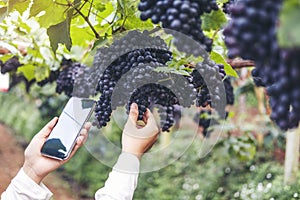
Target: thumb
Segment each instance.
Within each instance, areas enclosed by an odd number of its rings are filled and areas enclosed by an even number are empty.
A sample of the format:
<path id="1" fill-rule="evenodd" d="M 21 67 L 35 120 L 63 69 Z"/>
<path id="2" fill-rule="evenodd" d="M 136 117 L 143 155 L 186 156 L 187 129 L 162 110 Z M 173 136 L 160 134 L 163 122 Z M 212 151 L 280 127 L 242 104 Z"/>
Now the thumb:
<path id="1" fill-rule="evenodd" d="M 56 124 L 58 120 L 58 117 L 54 117 L 51 121 L 47 123 L 37 135 L 39 137 L 45 138 L 48 137 L 50 133 Z"/>
<path id="2" fill-rule="evenodd" d="M 138 105 L 136 103 L 132 103 L 130 107 L 129 117 L 128 122 L 129 122 L 130 120 L 131 124 L 136 125 L 138 117 L 139 112 L 138 111 Z"/>

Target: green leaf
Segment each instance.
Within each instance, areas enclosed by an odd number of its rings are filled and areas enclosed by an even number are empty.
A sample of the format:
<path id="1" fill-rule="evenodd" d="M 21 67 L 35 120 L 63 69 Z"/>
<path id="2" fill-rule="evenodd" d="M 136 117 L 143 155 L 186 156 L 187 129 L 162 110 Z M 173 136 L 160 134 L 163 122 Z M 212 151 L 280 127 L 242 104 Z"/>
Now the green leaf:
<path id="1" fill-rule="evenodd" d="M 154 25 L 150 20 L 144 21 L 140 20 L 140 18 L 134 15 L 127 17 L 126 22 L 124 26 L 126 30 L 130 30 L 135 29 L 138 27 L 138 28 L 144 30 L 142 29 L 147 29 L 155 27 L 154 26 Z"/>
<path id="2" fill-rule="evenodd" d="M 18 68 L 18 72 L 22 72 L 24 76 L 25 76 L 28 81 L 29 81 L 35 78 L 35 66 L 31 64 L 26 64 Z"/>
<path id="3" fill-rule="evenodd" d="M 21 15 L 29 6 L 30 2 L 30 0 L 9 0 L 8 3 L 8 11 L 10 12 L 14 10 L 18 11 Z"/>
<path id="4" fill-rule="evenodd" d="M 222 28 L 222 27 L 227 21 L 226 15 L 220 10 L 216 11 L 213 11 L 209 13 L 204 14 L 202 18 L 203 22 L 202 25 L 202 29 L 205 31 L 218 30 Z"/>
<path id="5" fill-rule="evenodd" d="M 105 11 L 106 7 L 107 6 L 103 3 L 99 1 L 96 1 L 95 3 L 94 1 L 94 5 L 95 9 L 99 11 L 100 12 L 101 12 Z"/>
<path id="6" fill-rule="evenodd" d="M 70 51 L 72 44 L 72 42 L 70 36 L 70 20 L 67 19 L 62 22 L 58 24 L 50 26 L 47 30 L 47 34 L 48 34 L 50 40 L 50 44 L 53 51 L 54 52 L 56 52 L 59 43 L 64 44 L 69 51 Z"/>
<path id="7" fill-rule="evenodd" d="M 37 82 L 41 81 L 48 77 L 49 77 L 49 69 L 48 67 L 44 67 L 38 66 L 39 67 L 35 67 L 34 73 L 34 77 L 35 77 Z"/>
<path id="8" fill-rule="evenodd" d="M 298 0 L 290 0 L 288 1 L 284 1 L 283 7 L 280 16 L 280 24 L 278 32 L 278 37 L 279 45 L 282 47 L 287 48 L 300 47 L 300 36 L 299 38 L 300 30 L 300 24 L 298 20 L 300 19 L 300 1 Z"/>
<path id="9" fill-rule="evenodd" d="M 14 54 L 8 53 L 10 54 L 6 54 L 0 55 L 0 60 L 4 63 L 8 60 L 14 56 Z"/>
<path id="10" fill-rule="evenodd" d="M 71 29 L 70 36 L 71 34 L 72 41 L 72 45 L 83 46 L 83 47 L 87 47 L 90 42 L 91 41 L 93 40 L 95 36 L 94 36 L 92 31 L 91 30 L 89 26 L 85 27 L 80 27 L 75 24 L 72 24 Z"/>
<path id="11" fill-rule="evenodd" d="M 43 27 L 47 28 L 51 26 L 59 23 L 65 20 L 65 11 L 70 7 L 66 5 L 63 5 L 67 3 L 67 1 L 63 0 L 57 1 L 49 0 L 33 0 L 33 4 L 30 10 L 30 17 L 40 14 L 43 10 L 44 14 L 38 18 L 38 22 L 40 23 L 41 27 Z"/>
<path id="12" fill-rule="evenodd" d="M 226 3 L 230 0 L 218 0 L 218 3 Z"/>
<path id="13" fill-rule="evenodd" d="M 226 75 L 236 77 L 238 77 L 238 75 L 236 71 L 230 66 L 232 65 L 229 65 L 223 57 L 223 56 L 218 53 L 214 51 L 212 51 L 210 55 L 210 58 L 215 62 L 219 64 L 223 64 L 224 65 L 224 69 L 226 73 Z"/>
<path id="14" fill-rule="evenodd" d="M 96 10 L 98 11 L 97 16 L 97 21 L 100 23 L 102 23 L 103 20 L 104 22 L 106 18 L 111 15 L 114 11 L 114 7 L 112 3 L 110 2 L 109 2 L 105 4 L 105 8 L 104 11 L 102 7 L 101 6 L 100 10 Z"/>

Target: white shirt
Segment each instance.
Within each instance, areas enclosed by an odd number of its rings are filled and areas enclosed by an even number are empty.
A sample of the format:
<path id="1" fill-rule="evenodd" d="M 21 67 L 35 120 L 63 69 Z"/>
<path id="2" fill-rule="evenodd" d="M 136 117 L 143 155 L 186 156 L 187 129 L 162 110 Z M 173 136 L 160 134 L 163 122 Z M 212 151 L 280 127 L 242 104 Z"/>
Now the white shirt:
<path id="1" fill-rule="evenodd" d="M 105 183 L 105 186 L 97 191 L 95 195 L 95 200 L 132 200 L 137 184 L 140 163 L 137 157 L 131 154 L 126 153 L 122 153 L 119 157 L 117 162 Z M 31 178 L 26 175 L 22 168 L 21 168 L 17 175 L 13 178 L 10 184 L 6 190 L 1 196 L 1 200 L 50 200 L 53 194 L 43 183 L 39 184 L 35 183 Z"/>

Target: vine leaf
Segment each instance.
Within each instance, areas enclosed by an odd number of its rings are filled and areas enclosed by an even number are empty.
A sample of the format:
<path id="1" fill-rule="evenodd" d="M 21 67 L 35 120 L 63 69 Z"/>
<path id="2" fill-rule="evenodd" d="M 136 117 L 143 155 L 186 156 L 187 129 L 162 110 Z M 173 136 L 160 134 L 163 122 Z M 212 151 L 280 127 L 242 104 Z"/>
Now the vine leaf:
<path id="1" fill-rule="evenodd" d="M 47 34 L 48 34 L 50 40 L 50 44 L 53 51 L 54 52 L 56 52 L 59 43 L 64 44 L 69 51 L 70 51 L 72 44 L 72 42 L 70 36 L 70 19 L 67 19 L 62 22 L 58 24 L 50 26 L 47 30 Z"/>
<path id="2" fill-rule="evenodd" d="M 18 72 L 22 72 L 25 77 L 28 81 L 30 81 L 35 78 L 35 69 L 36 67 L 34 65 L 30 64 L 26 64 L 18 68 Z"/>
<path id="3" fill-rule="evenodd" d="M 39 67 L 35 67 L 34 71 L 34 75 L 36 79 L 37 82 L 41 81 L 48 77 L 49 77 L 49 69 L 48 67 L 44 67 L 38 66 Z"/>
<path id="4" fill-rule="evenodd" d="M 31 1 L 32 0 L 9 0 L 8 3 L 8 12 L 10 12 L 14 10 L 18 11 L 21 14 L 28 8 Z"/>
<path id="5" fill-rule="evenodd" d="M 48 0 L 33 0 L 33 2 L 32 6 L 30 10 L 30 17 L 36 16 L 44 12 L 44 14 L 38 18 L 38 21 L 41 26 L 42 27 L 47 28 L 51 26 L 59 23 L 66 19 L 65 18 L 65 12 L 69 7 L 66 5 L 62 5 L 67 3 L 66 2 L 65 0 L 56 1 Z"/>
<path id="6" fill-rule="evenodd" d="M 292 0 L 288 1 L 284 1 L 284 4 L 281 12 L 280 19 L 280 26 L 278 32 L 278 41 L 280 46 L 283 47 L 291 48 L 296 47 L 300 47 L 300 36 L 299 38 L 300 26 L 299 22 L 300 14 L 299 10 L 300 8 L 300 2 L 297 0 Z"/>
<path id="7" fill-rule="evenodd" d="M 203 21 L 202 28 L 205 31 L 217 30 L 222 28 L 222 27 L 227 21 L 225 14 L 220 10 L 216 11 L 212 11 L 212 12 L 208 14 L 204 14 L 202 18 Z"/>
<path id="8" fill-rule="evenodd" d="M 224 69 L 227 75 L 229 76 L 238 77 L 238 75 L 236 71 L 231 67 L 232 66 L 228 64 L 223 57 L 223 56 L 218 53 L 214 51 L 212 51 L 210 55 L 210 58 L 215 62 L 219 64 L 223 64 L 224 65 Z"/>

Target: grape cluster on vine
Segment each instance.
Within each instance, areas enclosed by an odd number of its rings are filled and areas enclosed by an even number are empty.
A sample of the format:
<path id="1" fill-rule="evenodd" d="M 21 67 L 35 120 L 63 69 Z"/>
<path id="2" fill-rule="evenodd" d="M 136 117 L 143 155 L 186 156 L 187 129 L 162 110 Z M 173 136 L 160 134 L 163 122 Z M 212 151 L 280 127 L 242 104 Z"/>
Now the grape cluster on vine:
<path id="1" fill-rule="evenodd" d="M 169 128 L 173 125 L 175 118 L 174 120 L 175 105 L 176 105 L 180 104 L 175 94 L 168 88 L 162 85 L 153 83 L 149 83 L 151 84 L 146 84 L 141 87 L 134 90 L 128 103 L 127 109 L 129 112 L 129 108 L 132 103 L 137 103 L 139 106 L 139 114 L 138 119 L 141 120 L 143 119 L 143 115 L 146 110 L 146 108 L 151 108 L 155 105 L 161 105 L 158 111 L 160 115 L 161 120 L 160 122 L 162 129 L 162 131 L 169 131 Z"/>
<path id="2" fill-rule="evenodd" d="M 151 0 L 141 0 L 138 7 L 141 12 L 140 18 L 143 20 L 151 19 L 154 24 L 157 24 L 161 22 L 163 28 L 174 30 L 191 37 L 197 42 L 205 46 L 206 51 L 211 51 L 212 47 L 212 40 L 204 35 L 201 26 L 202 22 L 201 17 L 205 12 L 208 13 L 214 10 L 219 10 L 215 0 L 200 0 L 202 1 L 194 0 L 174 0 L 159 0 L 155 1 Z M 190 47 L 183 44 L 185 43 L 175 34 L 175 38 L 174 43 L 180 51 L 190 53 Z"/>
<path id="3" fill-rule="evenodd" d="M 194 120 L 199 126 L 203 128 L 203 136 L 209 136 L 208 128 L 209 128 L 211 122 L 212 116 L 211 108 L 214 108 L 214 105 L 219 104 L 218 99 L 222 98 L 218 95 L 222 95 L 220 86 L 224 86 L 225 93 L 226 97 L 226 105 L 234 105 L 234 93 L 232 84 L 229 77 L 227 77 L 224 69 L 224 65 L 220 64 L 215 65 L 213 62 L 207 62 L 211 65 L 205 64 L 203 69 L 203 65 L 198 64 L 191 74 L 194 87 L 196 88 L 198 92 L 196 102 L 197 107 L 201 107 L 201 111 L 195 115 Z M 217 113 L 226 113 L 225 106 L 220 108 L 225 110 L 220 110 L 216 109 Z M 208 85 L 212 86 L 209 91 L 207 83 Z M 214 104 L 211 103 L 214 102 Z"/>
<path id="4" fill-rule="evenodd" d="M 120 101 L 113 108 L 111 103 L 112 99 L 112 95 L 115 87 L 117 83 L 122 76 L 128 72 L 130 74 L 132 73 L 131 69 L 137 68 L 141 69 L 143 64 L 148 63 L 154 66 L 161 66 L 163 65 L 172 58 L 172 53 L 166 50 L 151 48 L 147 48 L 143 49 L 137 49 L 129 52 L 123 55 L 110 64 L 104 71 L 99 80 L 96 90 L 100 92 L 101 96 L 97 103 L 95 111 L 98 123 L 96 123 L 99 127 L 106 126 L 107 122 L 109 122 L 112 111 L 114 109 L 118 106 L 122 106 L 128 102 L 124 102 L 125 97 L 115 98 Z M 134 81 L 139 77 L 135 75 L 131 77 L 130 83 L 134 85 L 131 91 L 133 91 L 136 86 Z M 140 74 L 144 80 L 146 78 L 146 74 L 145 71 Z M 128 83 L 125 83 L 123 86 L 128 88 Z M 141 106 L 141 104 L 138 105 Z"/>
<path id="5" fill-rule="evenodd" d="M 56 82 L 57 86 L 56 87 L 56 92 L 60 94 L 64 92 L 67 96 L 71 97 L 72 96 L 83 97 L 87 97 L 91 94 L 89 94 L 89 90 L 85 90 L 85 88 L 87 80 L 82 80 L 85 78 L 82 74 L 84 71 L 88 69 L 86 66 L 81 64 L 77 62 L 72 62 L 74 61 L 70 60 L 63 59 L 61 66 L 62 69 L 57 77 Z M 81 82 L 81 84 L 76 84 L 77 81 Z M 78 88 L 80 87 L 85 87 L 83 88 Z M 76 88 L 75 90 L 73 89 Z"/>
<path id="6" fill-rule="evenodd" d="M 23 65 L 21 63 L 20 65 L 19 58 L 17 56 L 13 56 L 13 57 L 9 59 L 4 63 L 1 61 L 0 62 L 1 73 L 4 74 L 10 72 L 16 72 L 19 67 Z"/>
<path id="7" fill-rule="evenodd" d="M 279 47 L 277 39 L 277 26 L 279 18 L 279 14 L 282 4 L 282 0 L 268 1 L 252 0 L 254 1 L 239 1 L 234 5 L 230 6 L 229 10 L 231 14 L 232 19 L 228 26 L 224 29 L 225 41 L 228 48 L 228 57 L 233 58 L 239 56 L 245 59 L 250 59 L 255 61 L 255 68 L 252 72 L 253 79 L 257 86 L 261 86 L 266 87 L 267 92 L 270 97 L 270 103 L 272 110 L 271 119 L 283 130 L 296 127 L 300 120 L 299 111 L 300 113 L 300 92 L 298 76 L 299 74 L 299 63 L 300 65 L 299 54 L 300 50 L 294 49 L 284 49 Z"/>

